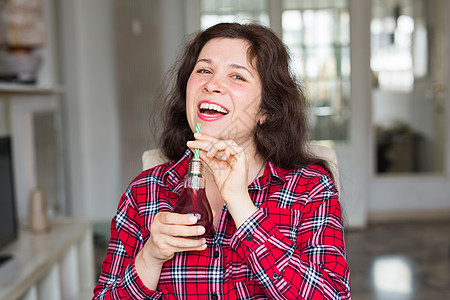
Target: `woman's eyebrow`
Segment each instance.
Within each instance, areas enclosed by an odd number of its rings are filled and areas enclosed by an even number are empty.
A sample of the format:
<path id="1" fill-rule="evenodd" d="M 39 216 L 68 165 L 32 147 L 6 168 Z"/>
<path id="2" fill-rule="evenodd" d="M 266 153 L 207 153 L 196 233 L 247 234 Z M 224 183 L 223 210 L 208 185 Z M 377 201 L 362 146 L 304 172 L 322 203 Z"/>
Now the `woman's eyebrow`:
<path id="1" fill-rule="evenodd" d="M 212 63 L 211 59 L 201 58 L 203 59 L 198 59 L 196 63 L 203 62 L 207 62 L 205 63 L 211 64 Z"/>
<path id="2" fill-rule="evenodd" d="M 232 63 L 233 64 L 229 64 L 229 65 L 231 68 L 240 69 L 246 70 L 252 77 L 254 77 L 253 73 L 246 67 L 241 65 Z"/>
<path id="3" fill-rule="evenodd" d="M 228 65 L 228 66 L 235 69 L 242 69 L 246 71 L 253 77 L 254 77 L 253 73 L 246 67 L 238 64 L 232 63 Z M 197 63 L 202 62 L 206 62 L 204 63 L 211 64 L 212 62 L 212 60 L 207 58 L 197 59 Z"/>

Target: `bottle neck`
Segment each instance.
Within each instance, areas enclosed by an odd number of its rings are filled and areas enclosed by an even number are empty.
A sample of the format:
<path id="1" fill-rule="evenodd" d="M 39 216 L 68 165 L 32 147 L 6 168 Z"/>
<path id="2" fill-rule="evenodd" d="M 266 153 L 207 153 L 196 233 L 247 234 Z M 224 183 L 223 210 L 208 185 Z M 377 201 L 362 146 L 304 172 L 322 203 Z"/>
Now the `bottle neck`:
<path id="1" fill-rule="evenodd" d="M 201 189 L 205 187 L 205 181 L 203 173 L 203 165 L 200 159 L 193 158 L 189 163 L 188 170 L 187 174 L 186 174 L 184 182 L 184 186 L 185 188 L 196 189 Z"/>
<path id="2" fill-rule="evenodd" d="M 203 165 L 200 159 L 196 158 L 194 158 L 189 162 L 188 169 L 188 174 L 194 174 L 203 175 Z"/>

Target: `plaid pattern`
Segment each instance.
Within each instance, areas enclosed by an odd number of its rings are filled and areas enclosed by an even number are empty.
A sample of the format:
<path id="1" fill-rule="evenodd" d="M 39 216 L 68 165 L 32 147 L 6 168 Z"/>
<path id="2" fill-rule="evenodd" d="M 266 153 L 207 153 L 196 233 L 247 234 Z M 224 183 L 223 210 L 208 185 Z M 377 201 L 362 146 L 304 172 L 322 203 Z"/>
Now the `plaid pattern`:
<path id="1" fill-rule="evenodd" d="M 162 270 L 157 291 L 150 290 L 143 285 L 135 270 L 134 259 L 150 235 L 150 224 L 158 211 L 171 211 L 178 198 L 183 186 L 183 179 L 192 153 L 188 150 L 180 161 L 168 163 L 143 172 L 132 182 L 120 201 L 117 213 L 111 223 L 111 236 L 107 256 L 103 262 L 101 275 L 94 290 L 96 299 L 350 299 L 350 276 L 346 256 L 340 208 L 337 191 L 326 171 L 319 166 L 312 165 L 300 170 L 282 170 L 268 162 L 263 176 L 255 180 L 249 187 L 249 193 L 258 210 L 237 230 L 225 204 L 222 210 L 216 231 L 207 237 L 207 249 L 200 252 L 177 253 L 172 260 L 166 262 Z"/>

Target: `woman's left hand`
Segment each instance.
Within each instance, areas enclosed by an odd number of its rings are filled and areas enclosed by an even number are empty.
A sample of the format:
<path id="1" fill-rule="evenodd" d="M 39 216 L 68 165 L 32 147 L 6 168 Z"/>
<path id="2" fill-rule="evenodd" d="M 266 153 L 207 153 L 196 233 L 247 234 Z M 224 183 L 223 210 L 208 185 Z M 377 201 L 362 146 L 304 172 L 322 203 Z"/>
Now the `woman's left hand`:
<path id="1" fill-rule="evenodd" d="M 248 193 L 247 188 L 248 169 L 249 161 L 248 157 L 243 148 L 239 146 L 232 140 L 219 140 L 213 137 L 201 134 L 194 134 L 197 140 L 188 142 L 188 146 L 193 150 L 197 147 L 200 151 L 200 157 L 207 165 L 213 176 L 220 193 L 226 202 L 237 196 L 241 196 Z"/>
<path id="2" fill-rule="evenodd" d="M 187 146 L 193 149 L 198 148 L 200 151 L 200 157 L 210 169 L 220 193 L 226 203 L 229 210 L 235 220 L 236 225 L 238 225 L 237 219 L 244 218 L 244 222 L 256 209 L 248 193 L 248 182 L 249 158 L 244 149 L 231 140 L 219 140 L 213 137 L 196 133 L 194 137 L 198 140 L 188 142 Z M 245 214 L 241 213 L 243 207 L 249 207 Z"/>

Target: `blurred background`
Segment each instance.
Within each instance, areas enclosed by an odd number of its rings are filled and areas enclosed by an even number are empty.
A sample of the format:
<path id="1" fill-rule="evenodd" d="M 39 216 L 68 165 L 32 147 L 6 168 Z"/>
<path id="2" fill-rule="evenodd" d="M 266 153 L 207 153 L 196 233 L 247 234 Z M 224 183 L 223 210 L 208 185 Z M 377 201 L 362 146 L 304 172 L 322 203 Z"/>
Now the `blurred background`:
<path id="1" fill-rule="evenodd" d="M 335 148 L 339 160 L 341 195 L 354 299 L 443 299 L 450 295 L 450 144 L 449 113 L 450 1 L 443 0 L 176 0 L 22 0 L 1 0 L 0 5 L 0 137 L 9 140 L 15 214 L 20 221 L 29 219 L 29 193 L 38 187 L 46 196 L 49 220 L 67 217 L 89 219 L 93 225 L 95 253 L 95 280 L 105 254 L 109 235 L 109 225 L 121 196 L 128 184 L 142 169 L 141 155 L 146 150 L 158 147 L 157 136 L 161 129 L 158 116 L 161 109 L 156 103 L 166 76 L 190 34 L 222 21 L 257 22 L 271 27 L 288 46 L 292 57 L 292 70 L 306 88 L 310 102 L 311 140 Z"/>

